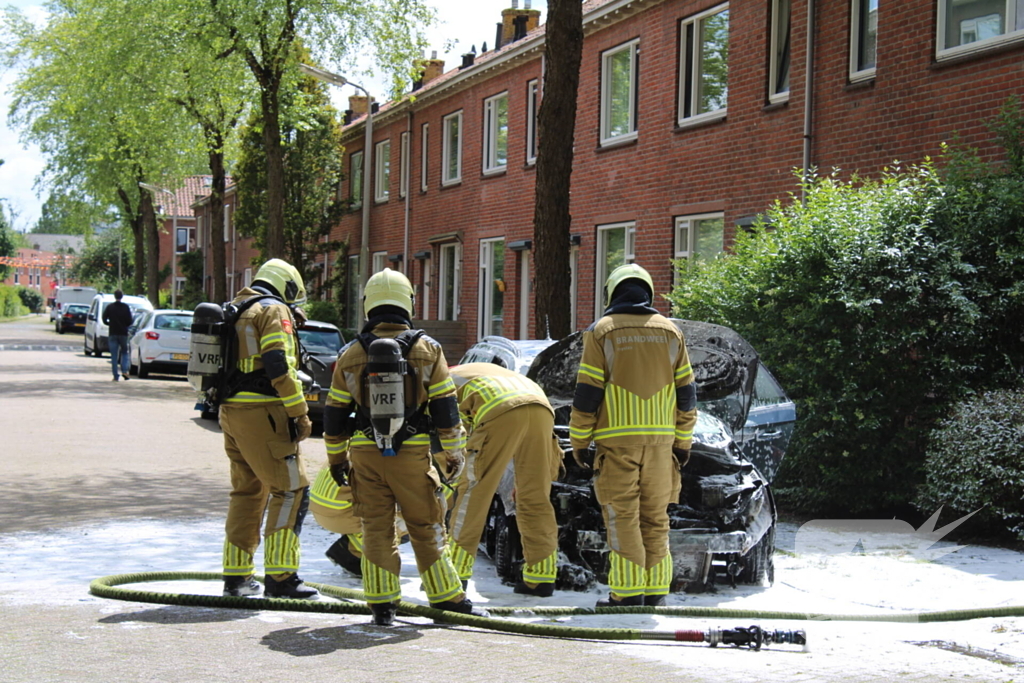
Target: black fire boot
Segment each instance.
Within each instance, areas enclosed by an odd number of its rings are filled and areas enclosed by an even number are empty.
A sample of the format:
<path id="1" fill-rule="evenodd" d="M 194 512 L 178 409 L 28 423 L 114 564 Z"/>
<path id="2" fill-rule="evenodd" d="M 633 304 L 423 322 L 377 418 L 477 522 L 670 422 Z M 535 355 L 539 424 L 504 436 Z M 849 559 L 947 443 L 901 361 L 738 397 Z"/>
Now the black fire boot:
<path id="1" fill-rule="evenodd" d="M 260 594 L 262 589 L 259 583 L 251 576 L 224 576 L 224 584 L 223 595 L 230 597 L 240 597 L 255 596 Z"/>
<path id="2" fill-rule="evenodd" d="M 660 607 L 665 605 L 665 595 L 644 595 L 644 606 Z"/>
<path id="3" fill-rule="evenodd" d="M 278 581 L 268 576 L 265 577 L 265 597 L 297 599 L 310 599 L 320 595 L 316 589 L 306 586 L 297 574 L 292 574 L 289 578 L 282 581 Z"/>
<path id="4" fill-rule="evenodd" d="M 457 602 L 453 601 L 431 602 L 429 607 L 444 611 L 448 611 L 480 617 L 488 617 L 491 615 L 486 610 L 474 608 L 473 604 L 469 598 L 465 598 L 461 601 Z"/>
<path id="5" fill-rule="evenodd" d="M 349 544 L 349 538 L 345 535 L 343 535 L 329 547 L 325 554 L 332 562 L 358 577 L 362 577 L 361 566 L 361 558 L 354 555 L 351 551 Z"/>
<path id="6" fill-rule="evenodd" d="M 644 606 L 645 602 L 643 595 L 624 597 L 620 599 L 616 599 L 610 595 L 608 598 L 599 599 L 596 604 L 596 607 L 623 607 Z"/>
<path id="7" fill-rule="evenodd" d="M 380 626 L 392 626 L 397 608 L 397 603 L 374 603 L 369 605 L 373 616 L 373 624 Z"/>
<path id="8" fill-rule="evenodd" d="M 521 579 L 520 579 L 513 589 L 515 594 L 522 594 L 531 595 L 544 598 L 552 596 L 554 589 L 554 583 L 541 583 L 531 586 Z"/>

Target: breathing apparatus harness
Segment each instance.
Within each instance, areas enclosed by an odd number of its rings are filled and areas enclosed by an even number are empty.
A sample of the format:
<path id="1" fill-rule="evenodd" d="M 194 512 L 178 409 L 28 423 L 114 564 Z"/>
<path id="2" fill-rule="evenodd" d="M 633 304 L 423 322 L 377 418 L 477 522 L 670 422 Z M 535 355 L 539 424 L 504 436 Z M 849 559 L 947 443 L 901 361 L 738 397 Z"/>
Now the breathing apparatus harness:
<path id="1" fill-rule="evenodd" d="M 417 434 L 428 433 L 431 423 L 425 412 L 425 404 L 410 407 L 406 406 L 406 379 L 417 380 L 414 368 L 406 360 L 410 351 L 423 334 L 423 330 L 414 329 L 406 330 L 394 338 L 382 338 L 369 331 L 371 324 L 367 325 L 357 339 L 368 356 L 362 377 L 364 402 L 357 404 L 355 424 L 357 430 L 376 443 L 383 456 L 394 456 L 404 441 Z"/>

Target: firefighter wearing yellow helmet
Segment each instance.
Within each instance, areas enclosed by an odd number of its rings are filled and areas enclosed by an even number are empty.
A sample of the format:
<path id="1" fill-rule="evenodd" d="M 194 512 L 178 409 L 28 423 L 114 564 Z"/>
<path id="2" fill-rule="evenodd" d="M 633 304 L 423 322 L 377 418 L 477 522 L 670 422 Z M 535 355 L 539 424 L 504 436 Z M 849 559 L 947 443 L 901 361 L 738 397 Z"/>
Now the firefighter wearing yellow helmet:
<path id="1" fill-rule="evenodd" d="M 440 344 L 411 327 L 414 307 L 412 286 L 404 275 L 386 268 L 372 276 L 365 286 L 364 309 L 367 320 L 359 336 L 343 349 L 336 365 L 324 415 L 324 439 L 332 473 L 338 485 L 352 485 L 353 511 L 362 523 L 362 549 L 361 570 L 365 597 L 377 625 L 391 625 L 400 597 L 400 559 L 395 536 L 395 513 L 401 509 L 426 594 L 432 607 L 469 614 L 473 609 L 447 551 L 444 519 L 446 509 L 441 480 L 430 454 L 428 415 L 447 454 L 451 472 L 460 471 L 465 443 L 454 386 Z"/>
<path id="2" fill-rule="evenodd" d="M 228 369 L 227 393 L 220 406 L 220 423 L 230 467 L 232 484 L 223 554 L 224 594 L 231 596 L 257 595 L 261 587 L 253 580 L 255 552 L 259 544 L 265 510 L 266 524 L 263 530 L 264 548 L 265 595 L 269 597 L 310 598 L 318 594 L 316 590 L 306 586 L 298 576 L 300 552 L 299 533 L 307 510 L 309 483 L 298 443 L 310 435 L 311 426 L 300 382 L 297 377 L 298 360 L 294 318 L 290 307 L 306 302 L 306 294 L 301 275 L 290 263 L 275 258 L 262 265 L 250 287 L 243 288 L 232 302 L 236 307 L 248 303 L 235 324 L 235 367 Z"/>
<path id="3" fill-rule="evenodd" d="M 594 488 L 606 525 L 609 550 L 609 598 L 598 601 L 598 606 L 662 605 L 670 587 L 673 571 L 668 539 L 669 521 L 667 506 L 678 499 L 681 484 L 680 469 L 687 462 L 696 415 L 696 395 L 685 340 L 676 326 L 652 307 L 654 284 L 648 272 L 634 263 L 615 268 L 605 284 L 605 315 L 585 330 L 570 424 L 570 436 L 577 460 L 583 464 L 591 442 L 595 443 Z"/>

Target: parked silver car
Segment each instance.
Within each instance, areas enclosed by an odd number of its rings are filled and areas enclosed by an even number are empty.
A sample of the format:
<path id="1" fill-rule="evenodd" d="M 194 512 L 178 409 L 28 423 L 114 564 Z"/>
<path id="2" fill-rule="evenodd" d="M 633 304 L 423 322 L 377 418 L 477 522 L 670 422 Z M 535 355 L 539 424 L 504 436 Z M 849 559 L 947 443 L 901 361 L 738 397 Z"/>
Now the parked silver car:
<path id="1" fill-rule="evenodd" d="M 193 316 L 193 311 L 166 309 L 158 309 L 144 312 L 133 324 L 129 341 L 130 372 L 141 378 L 147 378 L 150 372 L 184 374 L 188 366 L 191 327 Z"/>

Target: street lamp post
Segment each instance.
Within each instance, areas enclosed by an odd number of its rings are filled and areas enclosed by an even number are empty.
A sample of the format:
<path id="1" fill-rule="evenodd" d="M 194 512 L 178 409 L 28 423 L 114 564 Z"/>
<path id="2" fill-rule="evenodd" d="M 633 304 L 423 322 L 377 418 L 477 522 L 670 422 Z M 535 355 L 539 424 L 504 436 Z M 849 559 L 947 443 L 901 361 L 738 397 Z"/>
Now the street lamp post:
<path id="1" fill-rule="evenodd" d="M 172 250 L 172 267 L 171 290 L 171 308 L 176 309 L 176 291 L 177 287 L 176 278 L 177 242 L 178 237 L 177 232 L 177 217 L 176 213 L 172 217 L 172 238 L 171 242 Z M 173 192 L 165 188 L 143 182 L 139 182 L 140 187 L 154 193 L 165 193 L 173 197 L 175 196 Z M 154 293 L 157 299 L 156 305 L 159 305 L 159 300 L 158 293 Z"/>
<path id="2" fill-rule="evenodd" d="M 372 158 L 373 116 L 372 98 L 366 89 L 359 85 L 349 81 L 343 76 L 304 64 L 300 63 L 299 68 L 303 73 L 316 79 L 333 85 L 342 86 L 349 85 L 363 92 L 367 100 L 367 117 L 365 127 L 365 136 L 363 164 L 362 221 L 360 257 L 360 290 L 364 287 L 370 275 L 369 236 L 370 214 L 370 178 Z"/>

